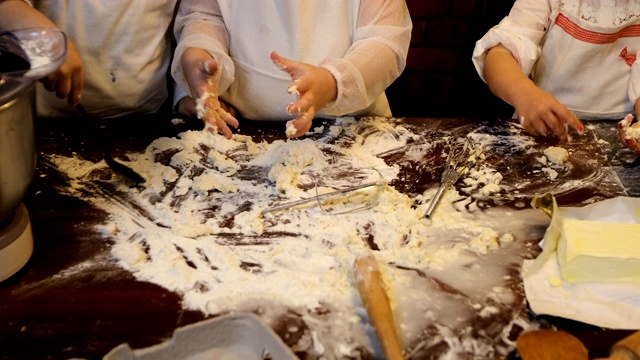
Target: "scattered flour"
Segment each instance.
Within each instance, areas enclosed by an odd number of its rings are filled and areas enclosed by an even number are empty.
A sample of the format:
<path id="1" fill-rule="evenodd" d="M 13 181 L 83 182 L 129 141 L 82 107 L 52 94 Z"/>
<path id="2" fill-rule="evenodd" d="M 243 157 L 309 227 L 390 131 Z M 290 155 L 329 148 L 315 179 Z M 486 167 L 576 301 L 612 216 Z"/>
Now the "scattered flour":
<path id="1" fill-rule="evenodd" d="M 489 317 L 496 311 L 484 301 L 510 303 L 516 298 L 506 290 L 496 293 L 507 277 L 504 254 L 495 255 L 516 245 L 514 233 L 496 231 L 507 220 L 513 227 L 520 220 L 513 212 L 499 214 L 492 219 L 480 218 L 457 207 L 466 198 L 452 189 L 445 193 L 438 209 L 430 221 L 422 217 L 436 189 L 432 188 L 412 199 L 389 185 L 376 189 L 375 201 L 369 210 L 335 216 L 327 214 L 315 204 L 262 215 L 262 210 L 273 205 L 315 196 L 316 192 L 322 193 L 375 180 L 381 175 L 387 183 L 398 175 L 398 165 L 388 164 L 374 154 L 403 146 L 420 135 L 380 118 L 360 119 L 338 118 L 326 135 L 318 140 L 255 142 L 248 136 L 236 135 L 231 139 L 205 131 L 187 131 L 174 138 L 158 138 L 141 154 L 128 154 L 134 160 L 127 164 L 148 178 L 144 189 L 129 188 L 113 180 L 118 196 L 94 191 L 92 172 L 105 166 L 73 157 L 52 156 L 48 159 L 70 179 L 70 186 L 59 190 L 83 199 L 108 213 L 111 221 L 99 229 L 114 242 L 111 251 L 114 260 L 140 280 L 157 284 L 182 295 L 184 307 L 212 314 L 228 312 L 256 303 L 275 303 L 287 309 L 305 309 L 309 312 L 330 305 L 336 314 L 330 329 L 304 315 L 311 334 L 302 338 L 297 346 L 330 359 L 356 355 L 358 346 L 370 346 L 361 330 L 360 317 L 364 312 L 353 276 L 353 264 L 356 254 L 373 247 L 396 308 L 405 343 L 416 342 L 427 324 L 451 324 L 451 330 L 441 329 L 451 344 L 474 343 L 475 353 L 493 356 L 496 350 L 458 329 L 455 335 L 449 333 L 476 312 L 460 301 L 448 302 L 449 294 L 425 290 L 425 279 L 417 275 L 423 271 L 456 287 L 482 309 L 481 317 Z M 500 191 L 501 174 L 488 167 L 470 171 L 463 183 L 487 196 Z M 474 275 L 481 266 L 484 270 L 481 281 Z M 376 129 L 363 137 L 361 128 Z M 468 350 L 453 346 L 451 352 Z M 369 195 L 356 199 L 369 201 Z"/>

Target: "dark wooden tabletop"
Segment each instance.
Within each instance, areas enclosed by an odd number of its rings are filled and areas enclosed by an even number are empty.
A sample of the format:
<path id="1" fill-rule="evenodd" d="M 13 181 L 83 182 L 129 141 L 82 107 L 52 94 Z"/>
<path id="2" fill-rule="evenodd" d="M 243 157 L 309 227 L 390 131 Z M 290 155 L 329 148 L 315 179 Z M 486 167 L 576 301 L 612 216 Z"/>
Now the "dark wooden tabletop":
<path id="1" fill-rule="evenodd" d="M 103 256 L 110 245 L 94 230 L 93 225 L 105 221 L 107 214 L 76 198 L 60 194 L 54 187 L 64 185 L 65 179 L 44 164 L 41 156 L 30 190 L 24 200 L 30 216 L 35 245 L 32 257 L 25 267 L 15 275 L 0 284 L 0 359 L 27 359 L 100 358 L 115 346 L 127 342 L 134 348 L 147 347 L 168 339 L 176 328 L 207 318 L 203 313 L 183 309 L 179 295 L 153 284 L 138 281 L 128 272 L 112 264 L 96 267 L 90 273 L 72 267 L 83 260 Z M 173 136 L 185 130 L 202 128 L 201 121 L 193 119 L 174 126 L 170 116 L 149 116 L 104 121 L 104 133 L 115 157 L 127 152 L 144 150 L 149 143 L 161 136 Z M 59 154 L 69 156 L 75 153 L 88 160 L 99 162 L 102 154 L 93 129 L 81 119 L 36 119 L 36 146 L 39 154 Z M 604 150 L 593 156 L 602 156 L 602 166 L 623 174 L 625 191 L 635 196 L 640 195 L 638 163 L 635 157 L 616 145 L 611 131 L 612 123 L 594 123 L 591 131 L 609 139 L 609 145 L 602 144 Z M 583 340 L 593 357 L 605 356 L 611 344 L 627 335 L 628 331 L 607 330 L 571 321 L 549 317 L 538 317 L 542 324 L 569 330 Z M 611 197 L 624 194 L 624 188 L 600 189 L 595 185 L 590 189 L 571 192 L 559 197 L 559 202 L 565 204 L 579 204 L 586 199 Z M 282 123 L 252 122 L 244 121 L 241 133 L 271 140 L 283 137 Z M 455 124 L 461 128 L 474 121 L 469 119 L 406 119 L 407 124 Z M 78 271 L 77 277 L 55 277 L 62 271 Z M 438 177 L 434 175 L 426 178 L 424 186 L 433 186 Z M 397 187 L 412 190 L 408 184 L 397 183 Z M 577 153 L 584 144 L 578 141 L 574 146 Z"/>

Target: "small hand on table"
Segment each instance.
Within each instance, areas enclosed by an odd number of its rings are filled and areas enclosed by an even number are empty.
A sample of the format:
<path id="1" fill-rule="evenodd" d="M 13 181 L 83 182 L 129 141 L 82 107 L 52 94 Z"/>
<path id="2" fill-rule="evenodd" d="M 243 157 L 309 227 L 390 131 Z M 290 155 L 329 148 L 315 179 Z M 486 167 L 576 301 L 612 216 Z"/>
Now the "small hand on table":
<path id="1" fill-rule="evenodd" d="M 640 122 L 634 122 L 634 118 L 632 114 L 629 114 L 622 120 L 618 124 L 618 135 L 622 143 L 628 148 L 635 153 L 640 154 Z"/>

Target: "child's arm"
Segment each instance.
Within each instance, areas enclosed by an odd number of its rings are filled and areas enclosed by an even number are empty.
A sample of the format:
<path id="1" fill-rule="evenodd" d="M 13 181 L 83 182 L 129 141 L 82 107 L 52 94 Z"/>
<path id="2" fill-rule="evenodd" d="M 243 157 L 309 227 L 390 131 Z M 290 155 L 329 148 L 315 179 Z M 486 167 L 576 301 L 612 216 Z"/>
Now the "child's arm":
<path id="1" fill-rule="evenodd" d="M 339 116 L 365 109 L 375 101 L 385 90 L 404 70 L 410 42 L 412 25 L 410 16 L 405 1 L 399 0 L 380 1 L 376 0 L 361 0 L 355 33 L 351 35 L 354 40 L 351 46 L 343 57 L 327 57 L 318 65 L 328 70 L 336 80 L 338 91 L 336 101 L 328 104 L 324 110 L 327 114 Z"/>
<path id="2" fill-rule="evenodd" d="M 567 125 L 579 132 L 583 132 L 583 126 L 573 113 L 550 94 L 537 87 L 521 70 L 516 60 L 508 49 L 500 44 L 488 50 L 483 71 L 483 75 L 489 87 L 494 94 L 508 103 L 515 107 L 519 120 L 528 132 L 534 135 L 546 135 L 555 134 L 564 142 L 568 141 Z"/>
<path id="3" fill-rule="evenodd" d="M 58 98 L 67 98 L 69 105 L 74 106 L 79 103 L 82 94 L 83 86 L 82 62 L 78 51 L 74 43 L 67 36 L 67 54 L 64 62 L 57 71 L 40 80 L 48 91 L 55 92 Z M 0 11 L 3 15 L 0 21 L 0 30 L 5 31 L 22 28 L 33 27 L 41 27 L 58 28 L 53 22 L 40 12 L 21 0 L 0 0 Z"/>

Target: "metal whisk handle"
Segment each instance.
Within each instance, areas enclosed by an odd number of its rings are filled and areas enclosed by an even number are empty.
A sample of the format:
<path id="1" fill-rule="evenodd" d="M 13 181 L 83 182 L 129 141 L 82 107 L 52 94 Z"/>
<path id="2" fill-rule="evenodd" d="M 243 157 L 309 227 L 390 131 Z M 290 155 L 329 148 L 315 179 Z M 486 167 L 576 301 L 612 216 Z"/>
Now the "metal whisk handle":
<path id="1" fill-rule="evenodd" d="M 434 197 L 431 201 L 424 215 L 428 219 L 430 218 L 431 214 L 439 202 L 442 195 L 447 188 L 452 185 L 457 181 L 459 177 L 459 173 L 455 170 L 448 168 L 444 170 L 441 179 L 440 184 L 436 193 Z"/>

